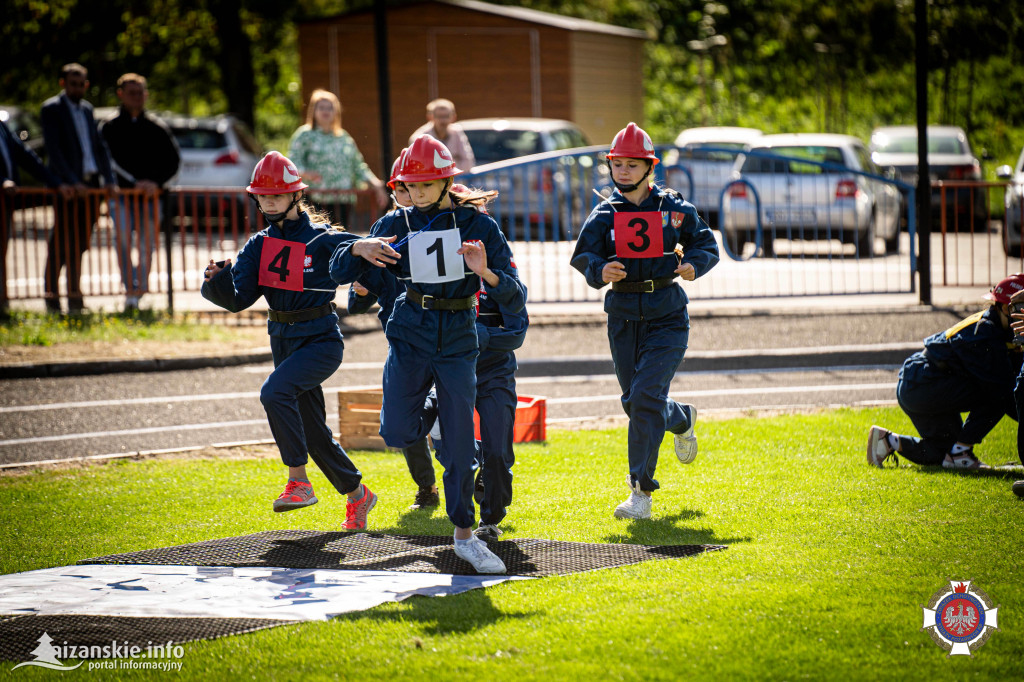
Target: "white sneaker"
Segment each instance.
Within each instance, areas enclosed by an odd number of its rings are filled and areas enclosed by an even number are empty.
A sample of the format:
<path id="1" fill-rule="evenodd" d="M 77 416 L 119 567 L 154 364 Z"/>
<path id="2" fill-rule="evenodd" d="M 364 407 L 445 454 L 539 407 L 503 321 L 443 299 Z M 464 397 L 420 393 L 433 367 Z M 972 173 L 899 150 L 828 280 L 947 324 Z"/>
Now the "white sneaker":
<path id="1" fill-rule="evenodd" d="M 614 517 L 622 519 L 630 518 L 637 519 L 647 519 L 651 518 L 652 512 L 652 497 L 645 495 L 641 490 L 638 483 L 631 485 L 629 476 L 627 476 L 627 483 L 630 487 L 630 495 L 628 499 L 616 507 L 614 511 Z"/>
<path id="2" fill-rule="evenodd" d="M 125 304 L 125 312 L 135 311 L 139 309 L 140 297 L 130 295 L 126 297 Z"/>
<path id="3" fill-rule="evenodd" d="M 696 458 L 698 451 L 697 439 L 694 432 L 695 424 L 697 416 L 697 411 L 695 406 L 690 404 L 684 404 L 683 408 L 688 410 L 690 419 L 690 426 L 685 432 L 674 435 L 674 446 L 677 457 L 681 463 L 686 464 L 692 463 Z"/>
<path id="4" fill-rule="evenodd" d="M 957 454 L 947 453 L 942 463 L 943 468 L 950 469 L 970 470 L 991 468 L 979 460 L 973 453 L 973 449 L 969 449 Z"/>
<path id="5" fill-rule="evenodd" d="M 890 444 L 889 439 L 891 432 L 878 426 L 872 426 L 869 431 L 869 435 L 867 447 L 867 464 L 882 468 L 885 460 L 894 455 L 895 451 Z"/>
<path id="6" fill-rule="evenodd" d="M 474 536 L 464 543 L 454 542 L 454 550 L 456 555 L 470 563 L 479 574 L 506 574 L 506 568 L 501 559 L 490 550 L 485 542 Z"/>

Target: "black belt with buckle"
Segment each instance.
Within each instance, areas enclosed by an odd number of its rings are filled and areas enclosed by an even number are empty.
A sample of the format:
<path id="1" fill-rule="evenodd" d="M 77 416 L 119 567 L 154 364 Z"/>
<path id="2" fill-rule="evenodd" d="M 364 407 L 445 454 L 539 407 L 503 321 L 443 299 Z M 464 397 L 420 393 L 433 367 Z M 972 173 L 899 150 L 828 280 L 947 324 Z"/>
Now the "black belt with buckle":
<path id="1" fill-rule="evenodd" d="M 472 295 L 464 298 L 443 299 L 423 294 L 410 287 L 406 287 L 406 298 L 419 305 L 425 310 L 446 310 L 450 311 L 467 310 L 473 309 L 476 304 L 476 296 Z"/>
<path id="2" fill-rule="evenodd" d="M 675 276 L 663 277 L 637 282 L 626 282 L 622 281 L 612 283 L 612 291 L 619 293 L 651 293 L 656 290 L 664 288 L 674 283 Z"/>
<path id="3" fill-rule="evenodd" d="M 269 320 L 281 323 L 294 324 L 298 322 L 303 322 L 321 318 L 335 312 L 336 307 L 335 303 L 331 302 L 317 307 L 297 310 L 295 311 L 282 311 L 268 310 L 268 316 Z"/>

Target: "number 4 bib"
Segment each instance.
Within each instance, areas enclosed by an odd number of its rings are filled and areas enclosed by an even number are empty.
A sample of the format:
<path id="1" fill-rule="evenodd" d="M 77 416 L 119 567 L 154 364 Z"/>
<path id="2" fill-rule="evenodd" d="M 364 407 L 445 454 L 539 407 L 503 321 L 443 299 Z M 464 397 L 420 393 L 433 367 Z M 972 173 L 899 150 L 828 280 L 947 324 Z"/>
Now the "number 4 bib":
<path id="1" fill-rule="evenodd" d="M 303 291 L 303 270 L 306 244 L 299 242 L 295 242 L 268 237 L 264 237 L 261 252 L 258 280 L 259 285 L 269 287 L 293 291 Z"/>
<path id="2" fill-rule="evenodd" d="M 616 257 L 621 258 L 651 258 L 660 257 L 664 254 L 663 247 L 662 212 L 651 211 L 649 212 L 618 212 L 614 214 L 613 233 Z"/>
<path id="3" fill-rule="evenodd" d="M 408 249 L 412 281 L 416 283 L 442 283 L 460 280 L 464 277 L 464 259 L 456 252 L 461 248 L 462 240 L 459 229 L 452 228 L 447 230 L 427 231 L 415 234 L 408 242 Z"/>

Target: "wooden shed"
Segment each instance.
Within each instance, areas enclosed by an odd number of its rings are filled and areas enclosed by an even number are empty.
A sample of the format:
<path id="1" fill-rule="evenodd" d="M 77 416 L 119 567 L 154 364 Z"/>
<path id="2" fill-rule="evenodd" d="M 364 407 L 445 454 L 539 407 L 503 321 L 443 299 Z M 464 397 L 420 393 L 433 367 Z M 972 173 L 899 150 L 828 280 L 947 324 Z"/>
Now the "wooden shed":
<path id="1" fill-rule="evenodd" d="M 615 133 L 630 121 L 643 122 L 643 32 L 529 9 L 495 5 L 473 0 L 426 0 L 399 4 L 389 2 L 386 15 L 393 151 L 396 155 L 416 128 L 425 122 L 425 104 L 441 96 L 455 102 L 459 118 L 527 116 L 568 119 L 580 126 L 594 144 L 610 143 Z M 373 11 L 361 11 L 300 23 L 299 32 L 302 86 L 305 103 L 315 88 L 327 88 L 338 95 L 344 107 L 343 127 L 354 136 L 365 158 L 378 176 L 386 170 L 381 155 L 380 114 Z"/>

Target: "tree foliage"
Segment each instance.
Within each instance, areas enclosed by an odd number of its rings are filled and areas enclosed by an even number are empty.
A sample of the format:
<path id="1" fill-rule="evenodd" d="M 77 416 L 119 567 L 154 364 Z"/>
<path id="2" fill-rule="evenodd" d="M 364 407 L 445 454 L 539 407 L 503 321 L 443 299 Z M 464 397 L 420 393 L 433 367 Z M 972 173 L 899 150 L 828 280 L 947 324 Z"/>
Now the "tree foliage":
<path id="1" fill-rule="evenodd" d="M 915 114 L 914 65 L 914 0 L 849 0 L 842 3 L 796 0 L 492 0 L 646 31 L 649 37 L 644 78 L 646 126 L 659 141 L 669 141 L 683 128 L 699 125 L 750 125 L 770 131 L 833 131 L 866 136 L 875 125 L 913 122 Z M 87 65 L 93 85 L 89 97 L 95 104 L 115 105 L 114 84 L 121 73 L 135 70 L 150 78 L 151 107 L 201 115 L 231 110 L 252 123 L 263 140 L 281 139 L 297 125 L 301 111 L 295 20 L 372 7 L 372 0 L 131 0 L 8 0 L 0 34 L 9 65 L 0 76 L 0 86 L 7 102 L 34 106 L 56 92 L 59 66 L 73 60 Z M 1002 0 L 932 0 L 929 4 L 929 121 L 965 126 L 975 143 L 1006 159 L 1016 154 L 1024 131 L 1024 98 L 1017 96 L 1024 84 L 1024 18 L 1015 3 Z"/>

